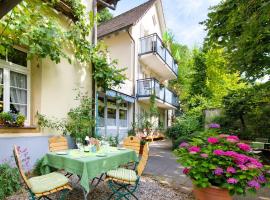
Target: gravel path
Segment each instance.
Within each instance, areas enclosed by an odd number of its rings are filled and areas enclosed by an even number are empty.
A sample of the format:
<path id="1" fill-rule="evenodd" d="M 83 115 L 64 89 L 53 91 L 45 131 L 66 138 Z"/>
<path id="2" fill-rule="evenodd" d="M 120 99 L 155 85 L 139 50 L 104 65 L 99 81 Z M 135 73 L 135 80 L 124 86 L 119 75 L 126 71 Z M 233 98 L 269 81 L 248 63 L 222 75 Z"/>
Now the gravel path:
<path id="1" fill-rule="evenodd" d="M 136 196 L 141 200 L 193 200 L 192 196 L 188 194 L 182 192 L 178 190 L 173 190 L 173 189 L 166 186 L 162 185 L 156 181 L 148 177 L 142 177 L 140 185 L 136 193 Z M 111 192 L 106 183 L 102 183 L 95 189 L 90 194 L 88 199 L 95 200 L 106 200 L 110 196 Z M 83 194 L 81 188 L 77 185 L 73 184 L 73 189 L 69 194 L 67 200 L 82 200 L 83 198 Z M 20 193 L 22 194 L 15 195 L 11 197 L 7 198 L 7 200 L 27 200 L 27 193 L 25 192 Z M 57 196 L 52 196 L 50 197 L 54 200 L 60 199 L 59 198 L 58 194 Z M 132 200 L 135 198 L 130 198 L 128 199 Z M 72 181 L 75 183 L 76 181 L 77 180 Z"/>

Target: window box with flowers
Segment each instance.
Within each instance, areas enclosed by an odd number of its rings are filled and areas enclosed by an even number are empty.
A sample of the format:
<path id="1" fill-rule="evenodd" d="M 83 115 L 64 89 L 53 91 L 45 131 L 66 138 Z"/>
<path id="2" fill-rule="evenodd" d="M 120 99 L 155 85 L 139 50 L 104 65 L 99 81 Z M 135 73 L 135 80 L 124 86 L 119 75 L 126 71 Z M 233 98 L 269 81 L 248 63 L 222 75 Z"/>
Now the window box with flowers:
<path id="1" fill-rule="evenodd" d="M 269 166 L 264 166 L 258 158 L 253 154 L 250 146 L 241 142 L 238 137 L 233 135 L 217 134 L 215 130 L 212 129 L 204 132 L 186 142 L 181 143 L 175 153 L 179 159 L 178 161 L 185 167 L 183 172 L 192 179 L 194 187 L 194 194 L 197 200 L 211 200 L 209 199 L 221 200 L 232 199 L 231 195 L 236 194 L 245 195 L 247 191 L 255 192 L 260 188 L 269 184 L 270 178 L 270 170 Z"/>

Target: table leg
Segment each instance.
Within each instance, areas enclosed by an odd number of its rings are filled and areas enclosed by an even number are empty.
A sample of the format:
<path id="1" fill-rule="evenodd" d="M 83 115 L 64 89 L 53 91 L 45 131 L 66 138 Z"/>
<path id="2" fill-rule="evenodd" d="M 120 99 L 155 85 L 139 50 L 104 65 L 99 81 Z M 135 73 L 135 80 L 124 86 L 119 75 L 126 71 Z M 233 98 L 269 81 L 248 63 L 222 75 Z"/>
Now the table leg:
<path id="1" fill-rule="evenodd" d="M 87 192 L 83 187 L 84 200 L 88 200 L 87 199 L 89 192 Z"/>

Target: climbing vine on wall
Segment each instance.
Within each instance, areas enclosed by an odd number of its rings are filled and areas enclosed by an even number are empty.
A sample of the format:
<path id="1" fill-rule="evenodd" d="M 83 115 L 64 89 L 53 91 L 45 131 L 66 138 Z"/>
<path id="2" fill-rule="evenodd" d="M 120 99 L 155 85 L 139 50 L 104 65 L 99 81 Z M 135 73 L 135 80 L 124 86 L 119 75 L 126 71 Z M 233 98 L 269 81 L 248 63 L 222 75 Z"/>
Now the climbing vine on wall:
<path id="1" fill-rule="evenodd" d="M 125 77 L 121 73 L 122 71 L 116 69 L 116 62 L 114 61 L 110 63 L 107 62 L 107 55 L 101 46 L 94 47 L 89 38 L 96 17 L 94 17 L 92 12 L 86 14 L 86 8 L 81 2 L 81 0 L 65 0 L 65 3 L 68 3 L 72 10 L 72 12 L 76 19 L 75 21 L 70 20 L 68 26 L 64 27 L 63 22 L 61 21 L 59 13 L 53 8 L 60 0 L 45 1 L 37 0 L 24 0 L 18 5 L 7 15 L 0 21 L 0 54 L 5 56 L 8 51 L 12 51 L 14 46 L 18 46 L 25 47 L 28 51 L 28 59 L 32 59 L 33 57 L 44 58 L 48 57 L 56 63 L 60 63 L 63 58 L 68 60 L 71 64 L 72 58 L 81 63 L 86 64 L 92 63 L 99 68 L 94 71 L 94 78 L 98 81 L 103 80 L 99 85 L 105 89 L 109 87 L 122 83 Z M 74 58 L 67 55 L 67 50 L 72 50 L 74 53 Z"/>

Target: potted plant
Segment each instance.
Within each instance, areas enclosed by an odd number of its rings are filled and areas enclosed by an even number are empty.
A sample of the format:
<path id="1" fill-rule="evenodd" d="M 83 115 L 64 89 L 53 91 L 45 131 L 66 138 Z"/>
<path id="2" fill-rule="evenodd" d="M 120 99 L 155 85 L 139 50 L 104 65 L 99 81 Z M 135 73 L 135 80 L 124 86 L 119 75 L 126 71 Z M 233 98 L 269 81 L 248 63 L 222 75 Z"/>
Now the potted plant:
<path id="1" fill-rule="evenodd" d="M 269 184 L 270 178 L 270 173 L 269 166 L 264 166 L 252 152 L 251 146 L 241 143 L 238 137 L 234 135 L 217 134 L 215 130 L 208 130 L 207 132 L 203 132 L 192 138 L 191 138 L 189 142 L 182 142 L 179 147 L 175 152 L 179 159 L 178 161 L 185 167 L 183 172 L 192 179 L 194 187 L 194 194 L 197 200 L 211 200 L 209 199 L 218 200 L 232 200 L 231 195 L 236 194 L 244 195 L 248 191 L 256 192 L 259 188 Z"/>
<path id="2" fill-rule="evenodd" d="M 4 128 L 9 127 L 23 127 L 24 125 L 25 120 L 25 116 L 19 113 L 19 114 L 8 112 L 1 112 L 0 115 L 0 127 Z"/>

